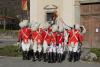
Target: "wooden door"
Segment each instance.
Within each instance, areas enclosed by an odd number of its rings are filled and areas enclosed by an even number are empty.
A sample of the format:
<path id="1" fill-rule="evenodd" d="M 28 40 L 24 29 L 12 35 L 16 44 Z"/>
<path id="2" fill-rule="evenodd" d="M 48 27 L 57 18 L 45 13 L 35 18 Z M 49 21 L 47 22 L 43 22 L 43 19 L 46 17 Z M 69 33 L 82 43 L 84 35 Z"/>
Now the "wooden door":
<path id="1" fill-rule="evenodd" d="M 90 4 L 87 4 L 81 5 L 81 24 L 85 26 L 87 30 L 86 35 L 85 33 L 85 38 L 84 41 L 85 39 L 84 43 L 86 47 L 94 47 L 98 48 L 99 47 L 100 49 L 100 4 L 99 3 L 95 4 L 97 3 L 93 4 L 94 3 Z"/>

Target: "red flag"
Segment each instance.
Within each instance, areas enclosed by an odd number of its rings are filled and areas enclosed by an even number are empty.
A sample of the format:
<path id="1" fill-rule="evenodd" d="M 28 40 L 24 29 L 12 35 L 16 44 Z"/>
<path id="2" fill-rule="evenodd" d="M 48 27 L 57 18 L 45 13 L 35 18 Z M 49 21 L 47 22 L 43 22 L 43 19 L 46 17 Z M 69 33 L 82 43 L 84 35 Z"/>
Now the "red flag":
<path id="1" fill-rule="evenodd" d="M 27 10 L 27 0 L 22 0 L 22 10 Z"/>

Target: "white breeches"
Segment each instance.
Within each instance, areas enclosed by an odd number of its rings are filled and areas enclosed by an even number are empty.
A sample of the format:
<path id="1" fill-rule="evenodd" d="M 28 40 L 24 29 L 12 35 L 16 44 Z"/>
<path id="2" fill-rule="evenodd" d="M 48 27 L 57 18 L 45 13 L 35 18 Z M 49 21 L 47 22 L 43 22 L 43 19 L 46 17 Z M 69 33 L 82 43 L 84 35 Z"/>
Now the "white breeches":
<path id="1" fill-rule="evenodd" d="M 22 45 L 22 50 L 25 51 L 29 51 L 30 45 L 30 40 L 28 40 L 28 43 L 24 43 L 22 40 L 21 47 Z"/>
<path id="2" fill-rule="evenodd" d="M 37 51 L 40 52 L 42 51 L 42 45 L 40 44 L 39 43 Z"/>
<path id="3" fill-rule="evenodd" d="M 57 53 L 59 53 L 63 54 L 64 50 L 64 49 L 61 45 L 60 43 L 58 47 L 57 45 Z"/>
<path id="4" fill-rule="evenodd" d="M 77 52 L 78 50 L 78 43 L 77 41 L 74 45 L 74 42 L 70 42 L 72 43 L 68 46 L 69 51 Z"/>
<path id="5" fill-rule="evenodd" d="M 46 53 L 47 51 L 48 45 L 46 41 L 44 39 L 43 46 L 43 53 Z"/>
<path id="6" fill-rule="evenodd" d="M 53 45 L 52 43 L 49 47 L 48 45 L 49 50 L 48 48 L 48 52 L 52 52 L 56 53 L 56 48 L 58 47 L 54 46 Z"/>
<path id="7" fill-rule="evenodd" d="M 41 52 L 42 51 L 42 47 L 41 44 L 37 44 L 37 42 L 35 41 L 33 42 L 31 42 L 31 47 L 35 53 L 36 51 Z"/>

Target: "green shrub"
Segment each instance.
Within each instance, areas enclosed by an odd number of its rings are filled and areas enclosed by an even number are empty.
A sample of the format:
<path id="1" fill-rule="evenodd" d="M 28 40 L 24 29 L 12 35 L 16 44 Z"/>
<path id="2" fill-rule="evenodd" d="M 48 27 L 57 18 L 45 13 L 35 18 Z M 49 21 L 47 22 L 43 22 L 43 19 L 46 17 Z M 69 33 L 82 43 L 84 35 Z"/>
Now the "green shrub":
<path id="1" fill-rule="evenodd" d="M 96 60 L 100 62 L 100 48 L 91 48 L 91 50 L 90 51 L 96 54 L 98 58 L 98 59 Z"/>
<path id="2" fill-rule="evenodd" d="M 21 52 L 19 51 L 18 46 L 14 46 L 10 45 L 12 46 L 8 46 L 2 47 L 0 49 L 0 56 L 9 56 L 14 57 L 21 56 Z"/>

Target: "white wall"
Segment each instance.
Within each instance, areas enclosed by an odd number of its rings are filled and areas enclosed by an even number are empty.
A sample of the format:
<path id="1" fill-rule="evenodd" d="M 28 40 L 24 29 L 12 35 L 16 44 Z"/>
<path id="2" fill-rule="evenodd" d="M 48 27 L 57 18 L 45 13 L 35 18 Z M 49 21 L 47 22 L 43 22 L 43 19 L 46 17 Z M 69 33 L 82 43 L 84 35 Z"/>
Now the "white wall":
<path id="1" fill-rule="evenodd" d="M 63 19 L 66 24 L 72 26 L 74 23 L 75 19 L 74 15 L 75 17 L 74 12 L 74 0 L 63 0 Z"/>
<path id="2" fill-rule="evenodd" d="M 80 24 L 80 5 L 79 0 L 63 0 L 63 19 L 67 25 L 72 26 L 75 24 Z"/>
<path id="3" fill-rule="evenodd" d="M 48 5 L 52 4 L 57 6 L 58 7 L 57 12 L 58 10 L 58 15 L 63 18 L 64 22 L 68 25 L 72 26 L 74 24 L 78 22 L 80 22 L 80 10 L 79 12 L 80 8 L 80 7 L 76 5 L 76 4 L 75 0 L 30 0 L 31 4 L 30 2 L 30 21 L 32 22 L 36 21 L 41 22 L 45 22 L 45 13 L 47 11 L 43 8 L 47 5 Z"/>
<path id="4" fill-rule="evenodd" d="M 30 22 L 32 22 L 32 23 L 37 21 L 38 20 L 37 15 L 38 17 L 37 13 L 38 14 L 37 10 L 38 11 L 37 5 L 38 7 L 37 2 L 38 4 L 37 0 L 30 0 Z"/>

